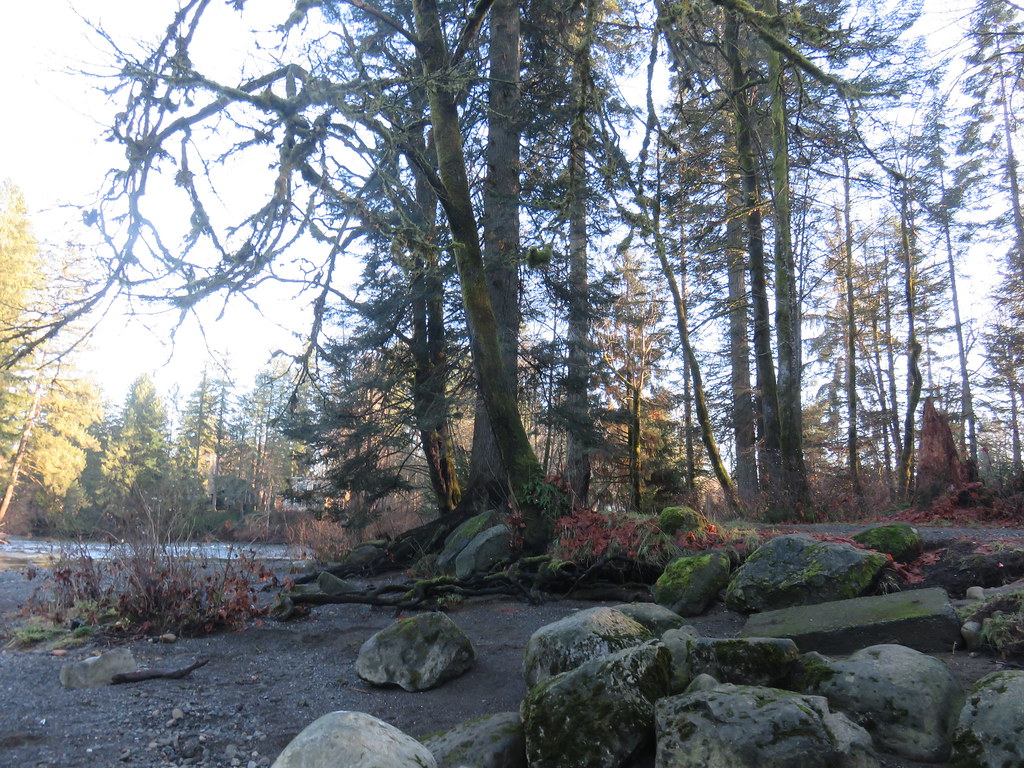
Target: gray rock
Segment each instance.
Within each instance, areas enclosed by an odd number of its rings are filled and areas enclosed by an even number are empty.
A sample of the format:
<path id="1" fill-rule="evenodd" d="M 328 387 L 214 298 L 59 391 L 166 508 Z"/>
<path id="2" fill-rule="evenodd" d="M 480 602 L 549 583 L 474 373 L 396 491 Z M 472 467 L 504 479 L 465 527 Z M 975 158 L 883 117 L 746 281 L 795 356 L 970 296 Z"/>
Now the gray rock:
<path id="1" fill-rule="evenodd" d="M 649 741 L 653 728 L 654 702 L 668 692 L 669 653 L 665 647 L 654 642 L 590 660 L 577 668 L 534 686 L 523 701 L 521 711 L 526 742 L 527 759 L 530 768 L 619 768 L 644 744 Z"/>
<path id="2" fill-rule="evenodd" d="M 995 671 L 975 683 L 968 695 L 954 732 L 951 763 L 958 768 L 999 768 L 1024 766 L 1024 671 Z"/>
<path id="3" fill-rule="evenodd" d="M 518 712 L 507 712 L 488 715 L 462 723 L 448 731 L 426 737 L 421 741 L 433 753 L 439 768 L 457 768 L 461 766 L 471 766 L 475 768 L 527 768 L 525 745 L 522 723 Z"/>
<path id="4" fill-rule="evenodd" d="M 800 656 L 800 652 L 793 641 L 785 638 L 739 638 L 723 639 L 699 638 L 693 642 L 690 649 L 689 662 L 691 676 L 707 674 L 722 682 L 758 686 L 778 686 L 787 681 Z"/>
<path id="5" fill-rule="evenodd" d="M 871 590 L 888 559 L 884 554 L 861 549 L 845 543 L 818 541 L 805 534 L 791 534 L 774 538 L 759 547 L 733 575 L 726 592 L 726 604 L 729 609 L 746 614 L 792 606 L 813 604 L 861 596 Z"/>
<path id="6" fill-rule="evenodd" d="M 476 573 L 486 573 L 495 565 L 500 562 L 510 560 L 512 552 L 510 534 L 506 525 L 500 524 L 487 529 L 476 536 L 465 546 L 455 559 L 455 576 L 459 579 L 466 579 Z"/>
<path id="7" fill-rule="evenodd" d="M 879 765 L 869 734 L 841 714 L 832 712 L 825 697 L 803 695 L 771 688 L 723 684 L 712 688 L 662 699 L 656 706 L 657 768 L 875 768 Z"/>
<path id="8" fill-rule="evenodd" d="M 659 637 L 667 631 L 684 627 L 686 622 L 679 614 L 655 603 L 625 603 L 612 606 L 612 608 L 619 611 L 645 627 L 656 636 Z"/>
<path id="9" fill-rule="evenodd" d="M 835 654 L 847 654 L 872 645 L 887 643 L 897 643 L 922 651 L 949 651 L 963 644 L 958 619 L 945 591 L 939 588 L 931 588 L 764 612 L 750 617 L 740 632 L 740 636 L 775 637 L 790 637 L 803 652 L 814 651 Z"/>
<path id="10" fill-rule="evenodd" d="M 940 660 L 900 645 L 878 645 L 861 650 L 841 661 L 831 661 L 817 654 L 809 654 L 804 663 L 805 692 L 826 696 L 832 708 L 843 712 L 868 730 L 880 750 L 923 762 L 938 762 L 948 759 L 952 733 L 963 702 L 964 690 L 946 664 Z"/>
<path id="11" fill-rule="evenodd" d="M 76 689 L 96 687 L 110 684 L 114 675 L 138 670 L 138 665 L 131 651 L 126 648 L 116 648 L 103 654 L 80 661 L 66 664 L 60 669 L 60 682 L 67 688 Z"/>
<path id="12" fill-rule="evenodd" d="M 386 542 L 375 540 L 361 543 L 355 547 L 343 557 L 338 563 L 334 564 L 348 568 L 362 568 L 375 562 L 384 555 Z"/>
<path id="13" fill-rule="evenodd" d="M 448 535 L 437 559 L 437 567 L 442 573 L 455 574 L 455 560 L 463 550 L 476 536 L 502 522 L 500 514 L 495 509 L 467 519 Z"/>
<path id="14" fill-rule="evenodd" d="M 662 634 L 661 643 L 669 650 L 671 657 L 670 682 L 670 694 L 682 693 L 690 684 L 693 677 L 690 662 L 690 653 L 695 640 L 699 637 L 699 633 L 693 627 L 685 626 L 678 629 L 670 630 Z"/>
<path id="15" fill-rule="evenodd" d="M 652 593 L 656 602 L 683 616 L 696 616 L 702 614 L 713 602 L 728 583 L 731 567 L 729 556 L 721 551 L 710 551 L 681 557 L 670 562 L 654 585 Z"/>
<path id="16" fill-rule="evenodd" d="M 978 649 L 985 643 L 982 633 L 982 624 L 976 621 L 967 621 L 961 627 L 961 635 L 968 651 L 972 651 Z"/>
<path id="17" fill-rule="evenodd" d="M 356 671 L 364 680 L 381 685 L 397 685 L 408 691 L 420 691 L 435 687 L 466 672 L 475 663 L 475 651 L 469 639 L 446 614 L 434 612 L 400 620 L 369 638 L 361 647 L 356 660 Z"/>
<path id="18" fill-rule="evenodd" d="M 329 595 L 338 595 L 352 592 L 359 591 L 359 587 L 332 574 L 326 571 L 320 573 L 316 583 L 322 593 Z"/>
<path id="19" fill-rule="evenodd" d="M 437 763 L 427 748 L 396 728 L 367 714 L 358 712 L 335 711 L 321 717 L 305 728 L 288 744 L 274 763 L 272 768 L 403 768 L 437 768 Z"/>
<path id="20" fill-rule="evenodd" d="M 639 645 L 654 639 L 654 635 L 642 625 L 619 611 L 608 607 L 599 607 L 581 611 L 558 621 L 544 626 L 535 631 L 527 643 L 524 655 L 524 676 L 527 684 L 531 686 L 579 666 L 586 661 L 617 651 Z"/>
<path id="21" fill-rule="evenodd" d="M 858 543 L 871 549 L 888 554 L 895 560 L 908 563 L 922 553 L 923 549 L 922 537 L 916 528 L 907 523 L 898 522 L 875 525 L 854 534 L 851 538 Z"/>

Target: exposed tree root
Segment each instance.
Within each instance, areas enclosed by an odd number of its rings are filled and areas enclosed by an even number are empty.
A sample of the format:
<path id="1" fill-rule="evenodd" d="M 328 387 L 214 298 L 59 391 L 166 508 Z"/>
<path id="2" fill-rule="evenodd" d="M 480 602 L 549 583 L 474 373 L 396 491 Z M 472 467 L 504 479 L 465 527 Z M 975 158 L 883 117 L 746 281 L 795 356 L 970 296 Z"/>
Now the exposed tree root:
<path id="1" fill-rule="evenodd" d="M 510 596 L 531 604 L 538 604 L 547 600 L 570 597 L 580 599 L 651 600 L 648 584 L 624 581 L 624 574 L 641 571 L 636 562 L 626 558 L 604 557 L 585 569 L 572 562 L 554 560 L 546 555 L 519 559 L 503 570 L 462 579 L 449 576 L 382 584 L 360 591 L 331 594 L 321 592 L 287 591 L 281 593 L 270 610 L 270 615 L 277 620 L 288 620 L 307 613 L 310 606 L 346 603 L 364 604 L 403 609 L 422 607 L 436 607 L 450 601 L 473 597 L 503 595 Z M 338 575 L 338 569 L 330 569 L 331 574 Z"/>

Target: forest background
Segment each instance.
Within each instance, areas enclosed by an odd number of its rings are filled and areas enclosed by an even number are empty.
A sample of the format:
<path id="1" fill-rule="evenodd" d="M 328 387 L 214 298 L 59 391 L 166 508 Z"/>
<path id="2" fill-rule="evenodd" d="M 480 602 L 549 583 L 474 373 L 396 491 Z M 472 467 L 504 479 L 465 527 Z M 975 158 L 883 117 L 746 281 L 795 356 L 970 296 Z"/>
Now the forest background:
<path id="1" fill-rule="evenodd" d="M 1014 510 L 1022 484 L 1020 430 L 1024 226 L 1018 177 L 1024 9 L 1009 0 L 983 0 L 937 17 L 921 3 L 653 2 L 628 7 L 596 0 L 359 3 L 190 0 L 140 42 L 82 22 L 108 67 L 79 75 L 82 88 L 104 89 L 112 171 L 76 213 L 83 225 L 60 233 L 27 208 L 13 180 L 4 187 L 0 241 L 0 342 L 4 356 L 0 453 L 5 465 L 1 518 L 13 532 L 120 535 L 141 526 L 179 535 L 281 535 L 311 517 L 386 534 L 423 520 L 496 504 L 518 509 L 527 532 L 556 505 L 645 514 L 682 501 L 714 513 L 792 520 L 871 514 L 915 502 L 914 467 L 921 403 L 931 395 L 949 414 L 963 457 Z M 97 322 L 163 310 L 188 326 L 247 301 L 300 339 L 261 372 L 240 375 L 213 358 L 190 391 L 163 391 L 145 374 L 112 407 L 76 368 Z M 991 287 L 990 304 L 961 295 L 965 277 Z M 262 332 L 218 321 L 240 343 Z"/>

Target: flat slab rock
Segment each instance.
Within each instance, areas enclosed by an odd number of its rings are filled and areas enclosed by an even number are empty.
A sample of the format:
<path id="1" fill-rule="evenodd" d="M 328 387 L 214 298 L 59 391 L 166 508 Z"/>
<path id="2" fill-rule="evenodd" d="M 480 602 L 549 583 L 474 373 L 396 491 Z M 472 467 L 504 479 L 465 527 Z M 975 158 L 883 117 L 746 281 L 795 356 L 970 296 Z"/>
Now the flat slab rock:
<path id="1" fill-rule="evenodd" d="M 963 645 L 958 619 L 945 591 L 938 588 L 931 588 L 768 611 L 750 616 L 739 635 L 750 637 L 784 637 L 792 639 L 802 652 L 816 651 L 828 654 L 847 654 L 872 645 L 894 643 L 925 652 L 950 651 Z"/>

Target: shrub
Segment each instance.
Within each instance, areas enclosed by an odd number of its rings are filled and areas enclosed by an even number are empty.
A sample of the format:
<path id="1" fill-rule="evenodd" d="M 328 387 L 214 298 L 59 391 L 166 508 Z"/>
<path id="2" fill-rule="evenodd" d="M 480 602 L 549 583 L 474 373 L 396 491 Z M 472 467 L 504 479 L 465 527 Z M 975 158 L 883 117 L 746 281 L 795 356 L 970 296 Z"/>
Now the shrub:
<path id="1" fill-rule="evenodd" d="M 230 551 L 227 560 L 215 561 L 169 545 L 122 544 L 112 550 L 110 559 L 98 560 L 85 551 L 62 553 L 42 591 L 44 599 L 39 599 L 39 590 L 32 602 L 33 612 L 49 617 L 55 624 L 88 625 L 108 633 L 142 635 L 172 632 L 183 635 L 199 635 L 226 629 L 243 629 L 247 621 L 264 613 L 258 604 L 256 591 L 261 582 L 277 580 L 251 553 Z"/>

